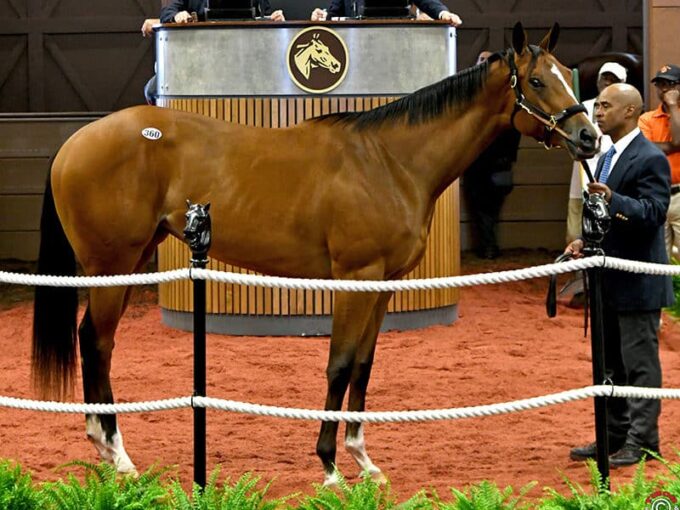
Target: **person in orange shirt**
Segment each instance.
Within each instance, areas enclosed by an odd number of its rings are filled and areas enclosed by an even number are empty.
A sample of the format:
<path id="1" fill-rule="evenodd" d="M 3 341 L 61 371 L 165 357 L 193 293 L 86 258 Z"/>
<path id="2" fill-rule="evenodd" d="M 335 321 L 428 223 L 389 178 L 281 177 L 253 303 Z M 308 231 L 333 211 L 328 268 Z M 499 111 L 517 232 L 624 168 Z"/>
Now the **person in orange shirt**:
<path id="1" fill-rule="evenodd" d="M 662 66 L 652 81 L 656 89 L 661 103 L 657 109 L 643 114 L 639 120 L 639 127 L 643 134 L 666 154 L 671 167 L 671 199 L 665 226 L 665 239 L 669 258 L 680 249 L 680 108 L 679 104 L 680 96 L 680 67 L 672 64 Z M 675 258 L 680 258 L 677 254 Z"/>

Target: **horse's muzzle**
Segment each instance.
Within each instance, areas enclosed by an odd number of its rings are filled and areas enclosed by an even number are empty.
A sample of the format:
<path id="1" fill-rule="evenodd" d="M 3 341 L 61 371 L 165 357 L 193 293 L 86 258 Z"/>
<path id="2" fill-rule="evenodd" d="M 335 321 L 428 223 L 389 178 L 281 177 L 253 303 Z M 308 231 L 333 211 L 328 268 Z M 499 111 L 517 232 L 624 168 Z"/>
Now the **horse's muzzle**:
<path id="1" fill-rule="evenodd" d="M 575 160 L 581 161 L 593 157 L 599 151 L 599 138 L 594 130 L 584 127 L 579 130 L 577 136 L 566 140 L 567 149 Z"/>

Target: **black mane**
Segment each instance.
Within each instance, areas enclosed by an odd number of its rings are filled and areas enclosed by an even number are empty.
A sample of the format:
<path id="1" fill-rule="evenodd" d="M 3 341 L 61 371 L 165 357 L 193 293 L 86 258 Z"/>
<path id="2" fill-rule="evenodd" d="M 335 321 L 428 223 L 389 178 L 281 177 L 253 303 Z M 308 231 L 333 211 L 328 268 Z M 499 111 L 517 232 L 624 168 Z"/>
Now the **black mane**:
<path id="1" fill-rule="evenodd" d="M 369 129 L 380 125 L 384 122 L 401 119 L 406 117 L 408 124 L 412 125 L 421 123 L 439 116 L 447 109 L 460 109 L 468 104 L 484 86 L 488 75 L 489 63 L 503 58 L 503 54 L 495 53 L 487 61 L 467 69 L 385 105 L 365 112 L 347 112 L 330 114 L 310 119 L 314 121 L 346 124 L 358 130 Z"/>

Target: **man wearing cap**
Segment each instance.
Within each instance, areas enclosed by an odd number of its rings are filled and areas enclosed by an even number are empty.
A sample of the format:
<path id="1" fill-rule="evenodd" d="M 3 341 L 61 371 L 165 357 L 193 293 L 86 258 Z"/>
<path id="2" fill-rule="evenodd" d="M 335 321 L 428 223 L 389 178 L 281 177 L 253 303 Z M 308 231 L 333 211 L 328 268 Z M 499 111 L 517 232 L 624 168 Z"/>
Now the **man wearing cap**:
<path id="1" fill-rule="evenodd" d="M 680 91 L 680 67 L 672 64 L 668 64 L 661 67 L 652 81 L 656 88 L 660 103 L 657 109 L 643 114 L 639 120 L 639 127 L 643 134 L 666 154 L 671 167 L 671 199 L 665 226 L 665 238 L 669 259 L 673 253 L 673 247 L 680 251 L 680 109 L 679 105 Z"/>

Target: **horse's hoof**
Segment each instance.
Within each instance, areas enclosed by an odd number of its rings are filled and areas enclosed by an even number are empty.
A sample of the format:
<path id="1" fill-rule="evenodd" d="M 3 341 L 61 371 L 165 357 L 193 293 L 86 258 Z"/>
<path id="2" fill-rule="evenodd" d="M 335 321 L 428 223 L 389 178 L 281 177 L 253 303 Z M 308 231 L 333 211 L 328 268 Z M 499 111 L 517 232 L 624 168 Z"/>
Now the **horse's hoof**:
<path id="1" fill-rule="evenodd" d="M 118 470 L 118 474 L 122 476 L 129 477 L 135 479 L 139 478 L 139 473 L 134 466 L 131 470 L 125 471 Z"/>
<path id="2" fill-rule="evenodd" d="M 371 476 L 372 481 L 379 485 L 384 485 L 387 483 L 387 479 L 385 475 L 381 472 L 383 471 L 378 470 L 370 473 L 370 478 Z"/>
<path id="3" fill-rule="evenodd" d="M 324 478 L 323 487 L 328 488 L 337 488 L 338 486 L 339 479 L 336 471 L 333 471 L 333 472 L 329 474 L 327 473 Z"/>
<path id="4" fill-rule="evenodd" d="M 127 458 L 119 458 L 115 463 L 116 469 L 119 475 L 128 476 L 134 478 L 138 478 L 139 474 L 137 470 L 135 465 Z M 127 457 L 127 455 L 124 456 Z"/>

